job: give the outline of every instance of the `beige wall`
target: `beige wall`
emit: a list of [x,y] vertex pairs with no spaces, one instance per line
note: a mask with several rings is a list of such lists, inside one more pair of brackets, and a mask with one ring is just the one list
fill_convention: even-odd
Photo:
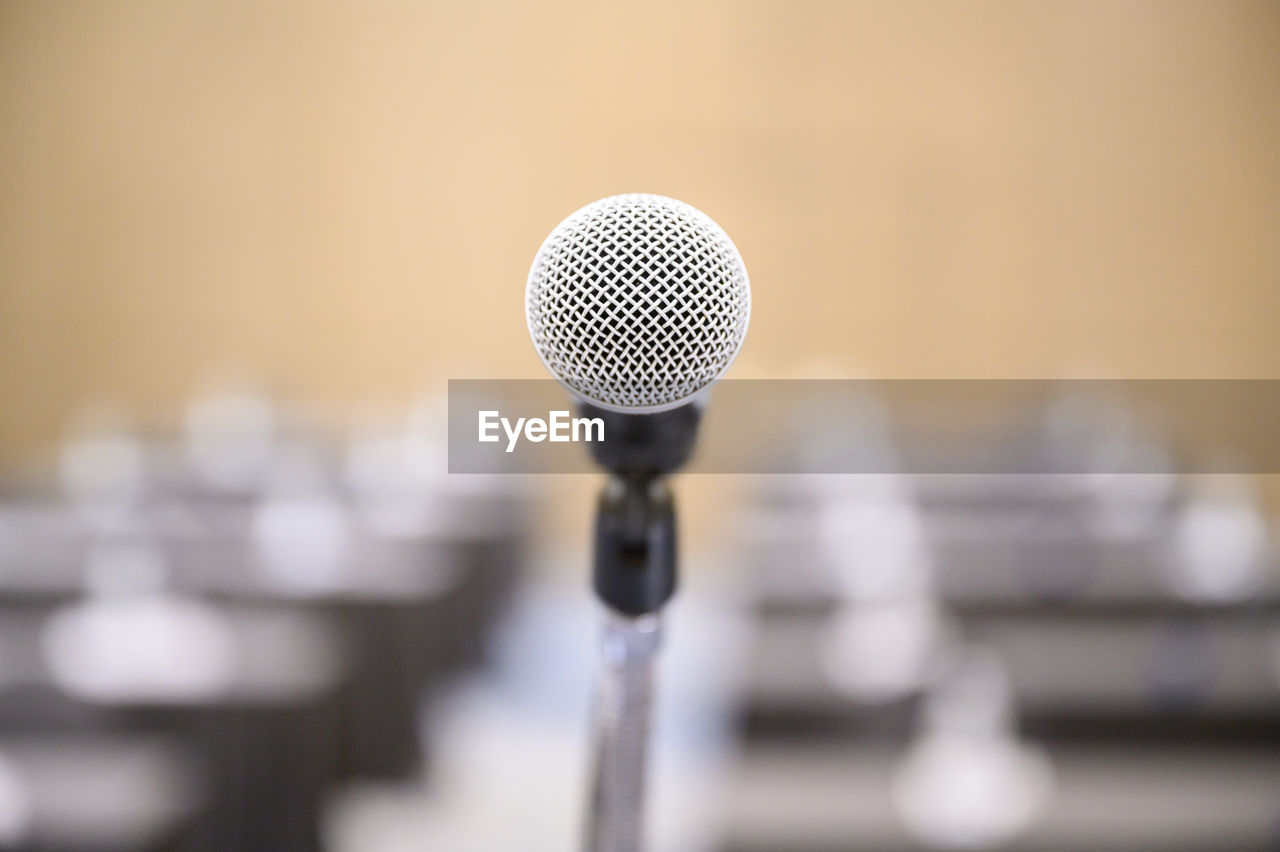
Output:
[[736,238],[754,280],[755,315],[738,377],[856,368],[875,376],[1041,376],[1096,370],[1124,376],[1276,377],[1280,368],[1280,30],[1280,5],[1260,2],[851,3],[837,2],[420,3],[8,2],[0,4],[0,453],[13,455],[48,441],[67,412],[89,395],[106,395],[161,415],[212,369],[243,367],[305,397],[406,399],[448,376],[542,376],[524,331],[520,297],[528,264],[543,235],[571,209],[605,194],[640,190],[676,195],[708,211]]

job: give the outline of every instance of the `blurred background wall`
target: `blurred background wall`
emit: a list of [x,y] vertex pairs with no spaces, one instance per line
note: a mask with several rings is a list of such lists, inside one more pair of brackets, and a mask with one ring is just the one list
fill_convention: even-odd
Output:
[[627,190],[668,193],[706,210],[733,235],[752,273],[756,313],[736,377],[851,371],[878,377],[1039,377],[1095,374],[1128,377],[1275,377],[1280,352],[1280,56],[1280,5],[1263,2],[849,3],[840,2],[446,3],[5,2],[0,7],[0,456],[12,457],[48,446],[75,405],[103,395],[163,419],[194,384],[218,370],[242,370],[306,399],[405,401],[442,388],[447,377],[542,377],[522,317],[522,285],[537,244],[566,213],[595,198]]

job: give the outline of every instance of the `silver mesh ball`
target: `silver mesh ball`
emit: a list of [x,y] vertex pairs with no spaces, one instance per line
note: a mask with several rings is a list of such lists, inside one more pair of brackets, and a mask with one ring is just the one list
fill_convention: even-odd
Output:
[[728,236],[712,219],[686,203],[658,195],[632,194],[605,198],[574,212],[551,232],[536,254],[526,287],[526,310],[529,330],[538,354],[555,377],[579,397],[607,409],[629,412],[655,412],[679,406],[718,379],[731,363],[745,338],[750,312],[749,281],[742,259]]

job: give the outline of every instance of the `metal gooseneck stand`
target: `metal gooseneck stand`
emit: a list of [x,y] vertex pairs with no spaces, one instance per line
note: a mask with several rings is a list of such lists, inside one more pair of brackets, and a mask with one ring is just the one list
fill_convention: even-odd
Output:
[[653,415],[619,414],[583,404],[583,415],[605,419],[605,441],[592,445],[593,456],[610,474],[598,502],[594,536],[593,585],[604,608],[601,657],[594,707],[592,757],[585,844],[586,852],[638,852],[642,849],[646,771],[654,664],[661,641],[661,609],[676,590],[677,575],[675,508],[665,475],[678,468],[691,454],[701,409],[696,403]]

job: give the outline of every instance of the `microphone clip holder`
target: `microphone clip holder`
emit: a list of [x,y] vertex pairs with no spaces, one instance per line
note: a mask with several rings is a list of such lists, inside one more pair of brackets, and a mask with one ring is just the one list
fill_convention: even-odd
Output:
[[598,501],[594,535],[593,585],[598,598],[614,612],[634,617],[655,613],[672,597],[677,584],[676,525],[673,498],[663,476],[623,476],[615,474],[609,477]]
[[604,440],[590,445],[595,462],[611,473],[598,501],[594,536],[594,589],[602,602],[617,613],[635,617],[657,612],[673,595],[677,581],[677,532],[673,499],[665,477],[683,465],[692,454],[703,407],[698,401],[655,414],[619,413],[584,402],[579,404],[581,415],[604,420]]

